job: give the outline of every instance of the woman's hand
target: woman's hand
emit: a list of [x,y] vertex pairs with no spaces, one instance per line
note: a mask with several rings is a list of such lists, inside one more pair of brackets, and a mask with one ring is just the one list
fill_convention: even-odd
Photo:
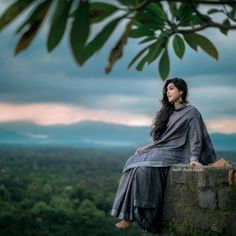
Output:
[[193,160],[191,162],[190,160],[190,165],[193,165],[202,166],[202,164],[200,162]]
[[136,154],[141,152],[145,150],[145,147],[141,147],[137,149],[135,153]]
[[138,148],[135,153],[135,154],[141,152],[143,152],[145,150],[150,149],[154,147],[155,147],[155,142],[151,142],[153,143],[147,145],[143,147]]

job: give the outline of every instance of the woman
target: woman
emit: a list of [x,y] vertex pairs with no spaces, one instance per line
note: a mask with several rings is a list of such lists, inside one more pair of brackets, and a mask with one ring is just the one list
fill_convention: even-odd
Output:
[[179,78],[167,79],[163,89],[162,107],[157,113],[152,125],[151,134],[154,142],[144,147],[138,148],[134,155],[129,158],[125,164],[114,201],[111,214],[121,219],[121,221],[115,225],[119,228],[126,228],[132,225],[134,222],[143,229],[149,232],[159,232],[161,227],[162,201],[167,177],[169,169],[173,164],[182,163],[193,165],[206,165],[216,160],[216,154],[200,112],[192,105],[187,100],[188,90],[186,82]]

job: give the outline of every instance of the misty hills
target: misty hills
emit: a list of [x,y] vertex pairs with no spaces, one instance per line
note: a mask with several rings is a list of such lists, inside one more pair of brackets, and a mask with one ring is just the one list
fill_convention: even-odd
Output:
[[[118,147],[127,148],[136,148],[152,142],[150,135],[150,127],[134,127],[122,125],[118,125],[109,123],[86,121],[85,121],[70,125],[55,125],[45,126],[39,125],[29,122],[22,122],[0,123],[0,144],[26,144],[30,145],[36,144],[68,146],[103,148],[114,148]],[[217,151],[236,151],[236,133],[232,134],[212,133],[210,135],[214,146]]]
[[144,144],[147,142],[151,142],[151,137],[149,136],[149,132],[148,128],[144,127],[133,127],[122,125],[116,125],[108,123],[98,122],[85,121],[70,125],[55,125],[45,126],[39,125],[29,122],[20,122],[4,123],[0,124],[0,143],[22,143],[26,142],[34,144],[59,144],[73,146],[73,145],[80,146],[91,146],[95,147],[106,146],[122,146],[126,147],[135,146],[140,144]]

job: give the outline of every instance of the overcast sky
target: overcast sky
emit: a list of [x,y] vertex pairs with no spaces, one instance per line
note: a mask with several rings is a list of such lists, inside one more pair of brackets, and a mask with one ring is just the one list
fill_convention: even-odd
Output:
[[[156,112],[160,107],[161,91],[164,83],[160,78],[157,70],[158,64],[156,62],[144,68],[143,72],[138,72],[133,69],[127,70],[127,64],[141,48],[135,41],[130,41],[126,46],[123,58],[115,65],[110,75],[104,75],[103,70],[106,65],[109,52],[119,36],[122,32],[122,24],[110,40],[108,45],[97,54],[82,68],[76,65],[72,57],[66,34],[62,43],[49,55],[46,50],[46,43],[47,27],[44,27],[33,42],[30,48],[16,57],[13,56],[15,46],[18,39],[14,32],[20,21],[16,21],[0,33],[0,62],[1,66],[0,75],[0,107],[1,113],[0,122],[18,121],[27,120],[41,125],[64,124],[70,124],[86,120],[90,120],[135,126],[149,126]],[[236,88],[236,66],[235,59],[236,47],[235,42],[236,32],[230,32],[227,37],[221,34],[218,29],[201,32],[215,44],[219,52],[219,60],[217,61],[210,57],[201,50],[197,53],[187,46],[184,59],[180,60],[174,54],[171,46],[169,50],[171,63],[171,70],[168,78],[179,77],[185,79],[189,87],[189,101],[199,109],[207,125],[209,132],[236,133],[236,98],[235,94]],[[0,3],[0,14],[5,9],[5,5]]]

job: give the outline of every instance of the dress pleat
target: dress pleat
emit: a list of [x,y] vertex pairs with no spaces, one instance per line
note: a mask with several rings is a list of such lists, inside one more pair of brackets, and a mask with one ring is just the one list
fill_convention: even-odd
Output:
[[141,228],[146,230],[150,232],[157,232],[161,228],[161,224],[162,204],[169,167],[137,167],[129,170],[124,173],[121,178],[115,199],[113,205],[111,213],[112,216],[115,216],[121,219],[134,220]]

